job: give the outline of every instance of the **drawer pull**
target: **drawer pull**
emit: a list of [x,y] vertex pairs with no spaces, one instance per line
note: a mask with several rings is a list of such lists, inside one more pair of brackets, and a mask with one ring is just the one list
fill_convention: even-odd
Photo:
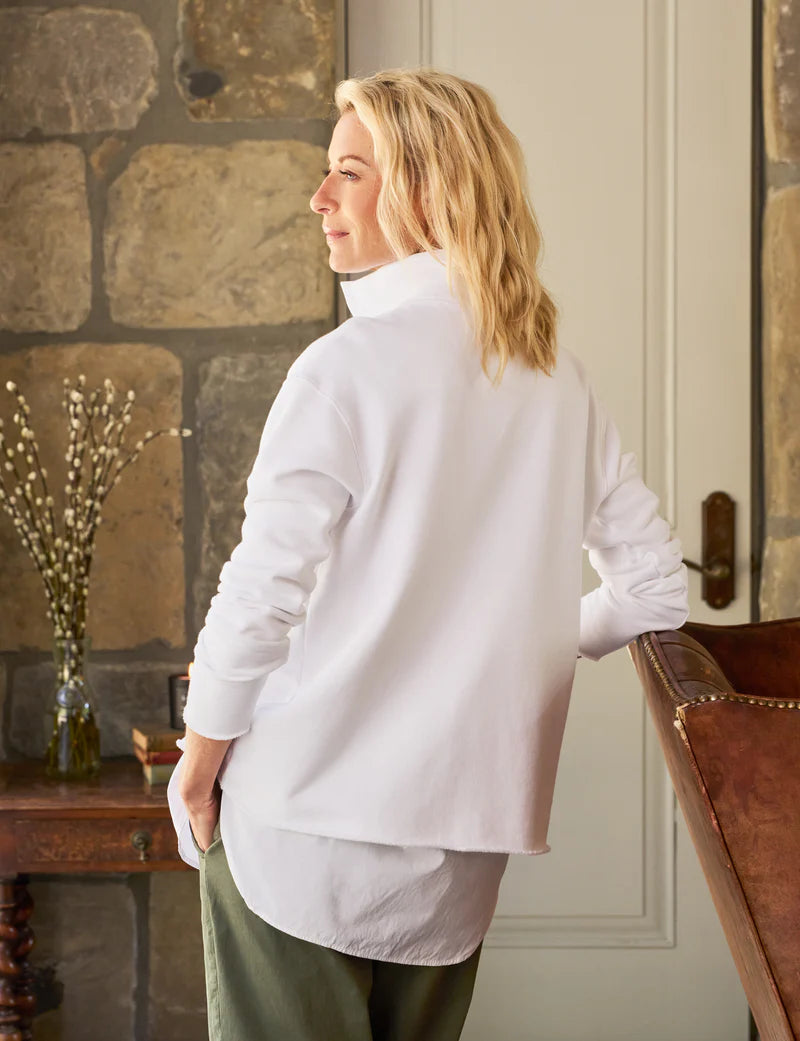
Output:
[[139,851],[140,856],[139,860],[146,863],[150,859],[148,851],[152,841],[150,833],[144,830],[140,830],[133,833],[131,837],[131,844],[133,848]]

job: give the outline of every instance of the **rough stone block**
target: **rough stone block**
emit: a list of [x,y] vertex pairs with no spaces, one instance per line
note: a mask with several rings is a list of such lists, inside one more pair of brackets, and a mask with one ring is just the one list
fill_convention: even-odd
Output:
[[769,192],[765,212],[763,252],[763,278],[765,313],[764,338],[764,421],[766,512],[772,516],[800,517],[800,343],[800,185]]
[[765,621],[783,618],[797,617],[800,613],[800,535],[786,538],[767,537],[762,568],[762,580],[759,598],[760,604],[760,619]]
[[284,348],[265,354],[247,354],[229,357],[219,356],[201,366],[197,411],[199,470],[202,499],[202,542],[200,568],[193,585],[196,632],[201,628],[212,597],[216,591],[220,570],[239,540],[244,513],[242,507],[246,491],[246,480],[254,462],[266,417],[288,369],[301,351]]
[[135,154],[126,170],[110,187],[105,235],[106,285],[113,320],[128,325],[158,328],[274,324],[328,318],[333,311],[334,285],[320,219],[311,213],[308,203],[318,186],[326,152],[321,148],[297,141],[240,141],[223,148],[173,144],[145,146]]
[[[175,647],[185,645],[184,592],[182,438],[163,436],[150,443],[123,475],[120,484],[111,491],[103,509],[103,522],[98,532],[90,583],[88,633],[95,649],[131,648],[156,639]],[[4,417],[7,435],[16,429],[11,420],[16,401],[5,389],[6,380],[15,380],[29,402],[31,424],[38,438],[40,462],[48,471],[48,487],[56,502],[57,525],[63,526],[63,493],[66,471],[67,421],[61,406],[63,377],[68,376],[73,384],[80,373],[86,374],[87,388],[100,387],[107,376],[115,383],[120,399],[132,388],[137,395],[124,445],[134,445],[146,431],[182,426],[182,371],[180,361],[170,352],[154,345],[132,344],[71,344],[40,346],[0,356],[0,414]],[[0,512],[0,647],[8,651],[28,647],[50,650],[53,632],[45,614],[47,604],[41,577],[20,542],[9,517]]]
[[[163,719],[165,726],[169,726],[168,695],[168,675],[180,670],[175,666],[163,663],[135,662],[118,665],[97,664],[90,661],[87,674],[89,683],[95,695],[101,739],[101,756],[132,755],[131,727],[141,721]],[[11,692],[10,743],[16,752],[35,759],[43,755],[52,731],[52,717],[48,714],[52,704],[55,673],[54,666],[43,663],[17,668],[14,673]]]
[[37,1041],[121,1041],[134,1037],[135,944],[136,940],[134,901],[125,876],[91,879],[81,877],[59,880],[32,879],[29,887],[34,903],[33,925],[36,941],[30,956],[30,964],[40,971],[55,970],[55,980],[64,987],[60,1006],[35,1017],[34,1033]]
[[12,7],[0,11],[0,127],[1,137],[21,137],[35,129],[46,135],[74,134],[135,127],[156,93],[157,53],[154,41],[136,13],[79,7],[51,10]]
[[60,142],[37,145],[7,143],[0,145],[0,327],[17,332],[43,331],[56,332],[77,329],[89,315],[91,301],[91,234],[86,193],[85,160],[81,148]]
[[149,924],[150,955],[149,1018],[148,1037],[168,1039],[172,1041],[195,1041],[208,1035],[198,873],[193,871],[185,873],[164,873],[151,875],[150,887]]
[[176,81],[193,120],[230,120],[254,118],[326,118],[330,114],[335,62],[335,0],[228,0],[181,0],[179,21],[180,41],[175,63]]
[[764,114],[765,143],[768,158],[780,161],[800,161],[800,3],[794,0],[764,0],[763,64]]

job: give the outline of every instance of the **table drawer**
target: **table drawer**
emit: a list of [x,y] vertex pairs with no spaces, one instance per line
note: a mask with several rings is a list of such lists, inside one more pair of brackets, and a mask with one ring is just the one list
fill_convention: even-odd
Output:
[[113,819],[87,818],[59,819],[33,818],[13,822],[18,871],[62,872],[82,870],[113,871],[134,871],[183,866],[177,851],[177,838],[170,818],[131,818]]

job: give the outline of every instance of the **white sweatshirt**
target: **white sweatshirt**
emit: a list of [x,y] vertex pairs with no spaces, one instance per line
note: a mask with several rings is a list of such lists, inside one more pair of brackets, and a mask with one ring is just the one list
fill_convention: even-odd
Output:
[[[242,539],[225,566],[197,645],[184,721],[202,736],[236,739],[220,777],[224,789],[256,822],[297,832],[396,845],[523,853],[544,852],[557,766],[577,654],[596,659],[648,630],[679,627],[688,616],[686,575],[678,545],[637,473],[634,456],[621,454],[617,430],[596,398],[577,359],[562,346],[551,378],[511,361],[497,389],[485,376],[466,315],[447,285],[444,251],[411,255],[342,285],[353,318],[312,343],[294,362],[271,408],[248,485]],[[581,601],[582,546],[603,583]]]

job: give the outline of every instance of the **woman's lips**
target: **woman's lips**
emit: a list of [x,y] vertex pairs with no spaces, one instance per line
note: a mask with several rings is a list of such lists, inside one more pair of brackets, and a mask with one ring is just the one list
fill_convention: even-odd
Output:
[[326,239],[336,239],[344,237],[349,233],[341,232],[326,232]]

